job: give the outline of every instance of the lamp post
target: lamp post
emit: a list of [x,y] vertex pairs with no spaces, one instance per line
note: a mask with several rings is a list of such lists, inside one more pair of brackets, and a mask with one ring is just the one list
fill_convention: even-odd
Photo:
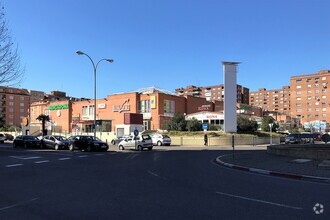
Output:
[[77,51],[75,52],[79,55],[84,55],[88,57],[88,58],[91,62],[93,66],[94,74],[94,121],[93,125],[94,129],[94,139],[96,136],[96,75],[98,64],[102,61],[106,61],[112,63],[113,61],[113,59],[102,59],[97,62],[95,66],[95,64],[92,58],[87,54],[81,51]]
[[270,131],[270,145],[272,145],[272,129],[273,123],[269,123]]

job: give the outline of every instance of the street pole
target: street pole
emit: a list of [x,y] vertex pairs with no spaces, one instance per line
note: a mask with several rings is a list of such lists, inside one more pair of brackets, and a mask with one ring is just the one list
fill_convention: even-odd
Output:
[[272,129],[273,123],[271,123],[269,124],[270,130],[270,145],[272,145]]
[[113,61],[113,59],[102,59],[98,61],[96,65],[95,64],[92,58],[87,54],[81,51],[77,51],[75,52],[79,55],[84,55],[88,57],[91,62],[93,66],[94,74],[94,115],[93,124],[94,134],[94,138],[96,138],[96,75],[98,64],[102,61],[106,61],[112,63]]

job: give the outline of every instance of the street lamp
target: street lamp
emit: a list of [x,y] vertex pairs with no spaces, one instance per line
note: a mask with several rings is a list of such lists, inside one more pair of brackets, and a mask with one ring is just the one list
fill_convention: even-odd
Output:
[[272,145],[272,129],[273,123],[269,123],[270,131],[270,145]]
[[94,129],[94,139],[96,136],[96,75],[98,64],[102,61],[106,61],[112,63],[113,61],[113,59],[102,59],[97,62],[95,66],[95,64],[91,57],[87,54],[81,51],[77,51],[75,52],[79,55],[84,55],[88,57],[88,58],[92,63],[94,71],[94,121],[93,125]]

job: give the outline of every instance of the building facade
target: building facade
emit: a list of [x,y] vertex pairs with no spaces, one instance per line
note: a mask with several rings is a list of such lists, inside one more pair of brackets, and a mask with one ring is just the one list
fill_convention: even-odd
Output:
[[330,80],[330,70],[322,70],[315,74],[300,75],[298,76],[292,76],[290,80],[291,92],[291,114],[301,119],[302,124],[313,121],[317,121],[330,122],[330,104],[329,100],[330,96],[330,91],[328,87]]
[[27,116],[28,116],[29,112],[30,96],[28,90],[24,89],[14,88],[10,87],[0,86],[0,126],[9,126],[20,127],[23,118]]
[[[141,114],[143,118],[142,129],[145,130],[167,129],[170,122],[175,113],[189,114],[206,110],[214,111],[215,107],[214,103],[208,101],[204,98],[189,96],[183,97],[151,87],[141,90],[133,92],[109,95],[105,98],[96,100],[96,130],[100,132],[110,132],[117,133],[127,124],[127,117],[131,114]],[[95,109],[93,100],[65,100],[63,101],[50,101],[36,102],[31,104],[30,115],[30,125],[40,127],[41,123],[35,119],[41,114],[45,114],[50,116],[50,121],[46,127],[50,130],[63,133],[80,132],[93,132],[94,114]],[[39,131],[36,128],[35,132],[29,132],[32,134]]]
[[[175,89],[177,95],[180,96],[186,96],[188,95],[198,97],[202,97],[206,99],[208,101],[224,101],[224,84],[220,84],[220,85],[211,86],[199,87],[191,85],[186,87],[187,88],[181,88]],[[240,85],[237,85],[237,103],[248,104],[249,104],[249,89],[244,87]]]

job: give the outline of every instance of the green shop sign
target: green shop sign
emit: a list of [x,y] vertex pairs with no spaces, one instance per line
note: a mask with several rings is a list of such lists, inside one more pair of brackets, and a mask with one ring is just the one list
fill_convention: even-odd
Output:
[[69,109],[69,105],[67,104],[63,104],[61,105],[54,105],[49,107],[49,110],[58,110],[65,109]]

